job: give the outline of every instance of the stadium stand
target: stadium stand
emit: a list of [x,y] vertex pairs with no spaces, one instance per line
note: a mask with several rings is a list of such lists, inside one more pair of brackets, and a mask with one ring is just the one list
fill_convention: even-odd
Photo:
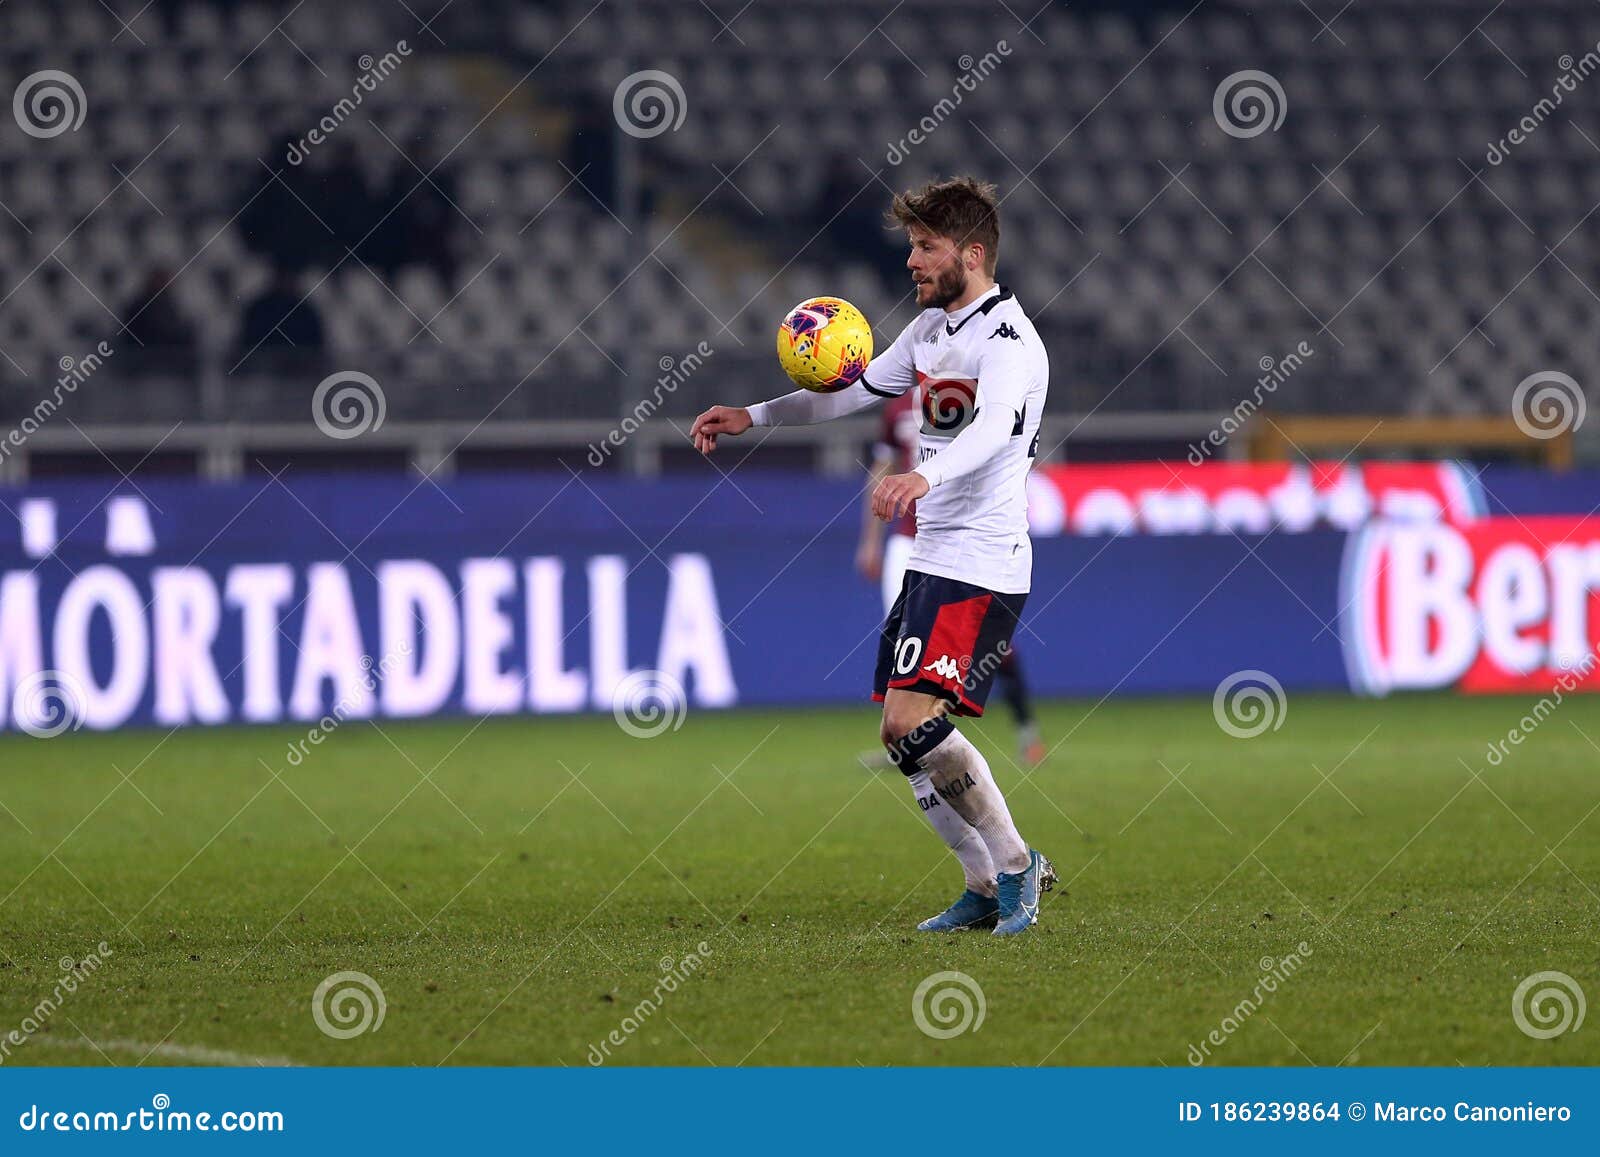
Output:
[[[0,53],[8,78],[59,68],[81,84],[88,110],[81,130],[41,140],[7,126],[0,136],[0,407],[23,414],[60,363],[107,339],[118,352],[74,401],[74,421],[304,420],[306,391],[333,368],[357,368],[385,382],[391,420],[531,421],[615,416],[648,389],[657,362],[708,340],[718,356],[667,403],[668,415],[689,414],[707,397],[771,392],[771,327],[792,301],[821,290],[856,299],[889,340],[906,313],[893,256],[870,244],[870,217],[894,188],[957,169],[989,174],[1005,192],[1004,278],[1024,298],[1053,347],[1053,409],[1137,413],[1229,409],[1263,363],[1307,341],[1316,353],[1272,404],[1283,412],[1501,414],[1517,381],[1586,350],[1596,301],[1591,215],[1600,197],[1600,127],[1584,97],[1600,31],[1593,6],[1532,0],[1493,9],[1475,1],[1307,6],[1295,0],[1122,10],[1048,3],[1038,9],[934,0],[888,10],[835,0],[791,6],[646,0],[411,6],[385,0],[300,5],[170,3],[135,18],[135,3],[0,6]],[[644,141],[617,132],[609,110],[619,81],[646,67],[677,79],[688,107],[680,129]],[[326,348],[242,340],[247,306],[275,283],[275,263],[321,322]],[[1212,114],[1219,83],[1246,68],[1269,73],[1283,89],[1285,129],[1236,138]],[[191,328],[202,372],[185,372],[125,324],[158,273],[171,272],[172,321]],[[298,166],[285,156],[388,53],[395,66]],[[1570,107],[1536,112],[1561,76],[1581,74]],[[1496,165],[1490,149],[1529,116],[1540,123]],[[923,142],[903,144],[927,117]]]

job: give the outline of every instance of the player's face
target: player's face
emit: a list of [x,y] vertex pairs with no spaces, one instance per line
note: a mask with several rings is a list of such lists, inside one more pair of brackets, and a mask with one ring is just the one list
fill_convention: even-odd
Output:
[[922,308],[946,308],[966,293],[968,273],[961,250],[953,239],[913,225],[908,231],[911,249],[907,262],[915,287],[917,305]]

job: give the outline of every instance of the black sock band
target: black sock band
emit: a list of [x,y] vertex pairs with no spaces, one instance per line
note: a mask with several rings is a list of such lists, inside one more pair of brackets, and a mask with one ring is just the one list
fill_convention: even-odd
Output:
[[895,740],[888,748],[889,758],[902,773],[909,777],[921,770],[921,760],[948,737],[955,729],[947,716],[940,714]]

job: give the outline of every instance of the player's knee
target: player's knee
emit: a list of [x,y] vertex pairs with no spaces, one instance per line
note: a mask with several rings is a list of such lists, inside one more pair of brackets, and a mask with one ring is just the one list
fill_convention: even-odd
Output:
[[916,732],[932,719],[943,713],[917,704],[896,704],[885,706],[880,728],[880,739],[886,748],[893,747],[911,733]]

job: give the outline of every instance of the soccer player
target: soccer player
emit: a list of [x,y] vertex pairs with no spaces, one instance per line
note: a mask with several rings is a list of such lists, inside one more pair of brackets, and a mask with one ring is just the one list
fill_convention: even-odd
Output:
[[[856,559],[857,569],[869,581],[879,583],[886,617],[890,613],[902,587],[916,532],[915,503],[887,527],[873,512],[872,498],[878,483],[891,474],[912,469],[917,461],[921,420],[915,389],[884,403],[881,427],[870,470]],[[1014,641],[1001,663],[997,673],[1001,691],[1016,721],[1018,762],[1035,767],[1047,756],[1032,710],[1031,697]],[[888,765],[887,755],[880,751],[875,757],[863,755],[867,767]]]
[[750,407],[713,406],[695,419],[690,436],[701,453],[713,452],[720,437],[740,435],[754,426],[817,422],[840,417],[917,389],[921,400],[920,461],[913,470],[886,475],[872,491],[872,510],[887,523],[917,504],[917,530],[901,587],[881,632],[873,697],[884,702],[880,738],[894,764],[907,776],[920,808],[963,865],[966,889],[948,909],[918,925],[925,932],[987,927],[1003,937],[1024,932],[1037,921],[1041,893],[1056,881],[1053,865],[1022,839],[983,755],[951,722],[951,715],[980,716],[1031,584],[1031,545],[1027,528],[1025,482],[1034,457],[1048,384],[1048,360],[1040,338],[1013,295],[994,281],[1000,230],[994,186],[960,177],[896,195],[890,211],[911,242],[907,264],[922,311],[854,385],[829,395],[802,390]]

